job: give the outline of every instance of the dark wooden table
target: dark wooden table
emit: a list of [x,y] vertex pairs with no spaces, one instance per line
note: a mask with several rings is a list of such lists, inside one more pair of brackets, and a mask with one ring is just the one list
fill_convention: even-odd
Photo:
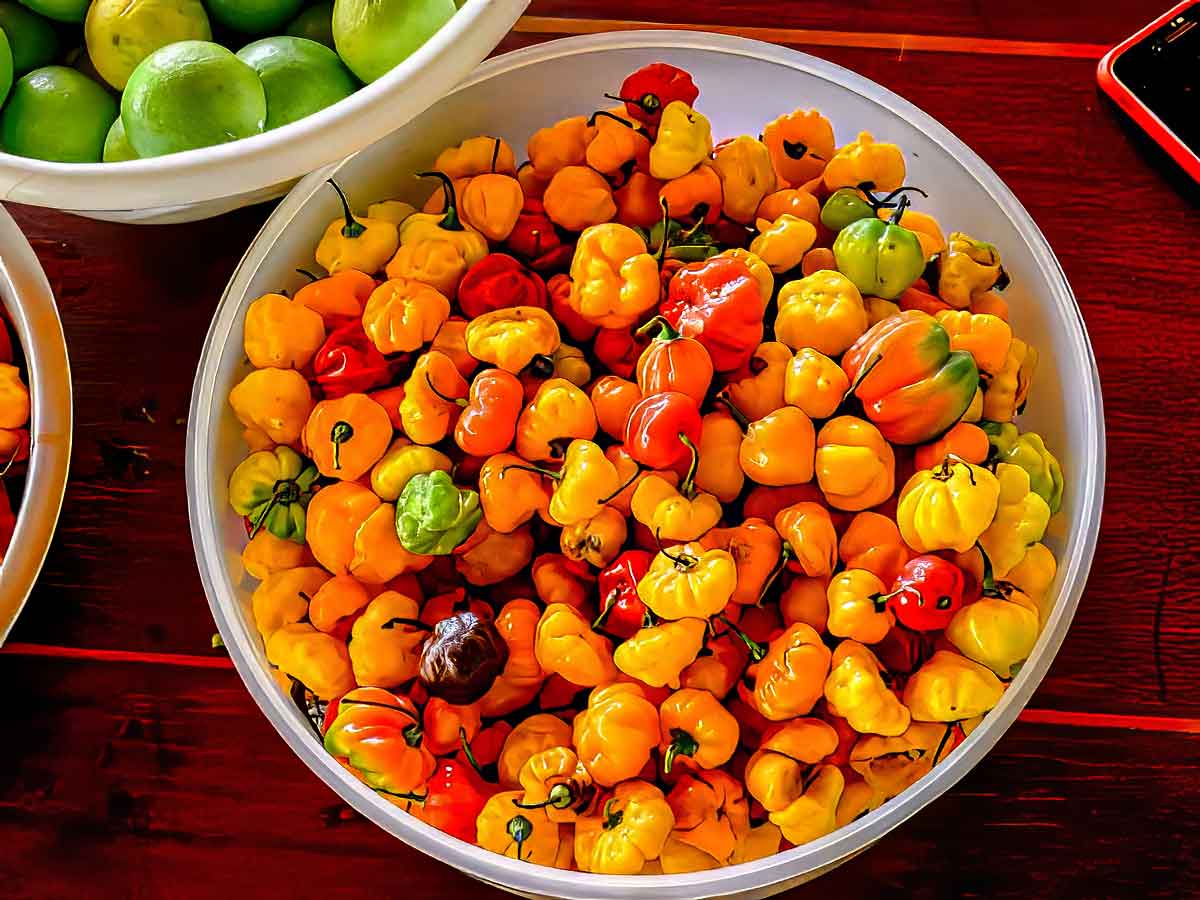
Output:
[[[878,2],[744,0],[715,4],[581,0],[536,0],[501,50],[570,33],[661,23],[728,30],[796,46],[856,70],[907,97],[951,128],[996,169],[1030,210],[1060,257],[1083,308],[1103,378],[1109,439],[1108,486],[1100,545],[1086,594],[1059,658],[1021,721],[960,785],[858,859],[794,896],[1035,897],[1200,895],[1200,688],[1200,537],[1196,375],[1200,360],[1200,223],[1195,192],[1127,127],[1094,87],[1095,60],[1150,15],[1140,0],[1022,0],[985,4],[952,0],[908,10]],[[364,896],[479,897],[492,891],[396,842],[351,812],[294,757],[254,706],[227,660],[209,650],[213,624],[194,568],[183,481],[184,423],[198,351],[221,289],[270,206],[260,206],[194,225],[154,228],[114,226],[31,208],[12,208],[48,272],[61,308],[75,374],[76,428],[72,475],[59,531],[38,587],[0,660],[8,707],[0,750],[0,892],[9,897]],[[145,451],[146,465],[127,466],[129,446]]]

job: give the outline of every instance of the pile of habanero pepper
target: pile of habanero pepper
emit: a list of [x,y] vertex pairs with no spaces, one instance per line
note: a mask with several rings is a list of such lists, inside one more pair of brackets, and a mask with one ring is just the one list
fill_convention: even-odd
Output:
[[1032,649],[1049,609],[1056,559],[1040,541],[1064,489],[1060,466],[1041,438],[1012,423],[1028,397],[1038,355],[1008,325],[1000,251],[910,208],[926,191],[906,184],[902,150],[863,133],[840,146],[820,112],[798,110],[715,146],[688,73],[660,63],[635,71],[613,95],[620,105],[552,123],[531,136],[522,165],[504,140],[480,135],[444,150],[422,176],[436,187],[423,210],[389,199],[354,213],[346,198],[314,251],[326,273],[290,296],[268,293],[248,307],[244,336],[251,370],[229,395],[252,452],[231,476],[229,499],[248,527],[244,568],[259,581],[252,612],[281,683],[311,715],[323,745],[368,786],[413,815],[468,842],[536,864],[611,874],[696,871],[752,860],[819,837],[885,803],[943,761],[996,703]]
[[8,485],[24,474],[21,465],[28,460],[30,452],[30,437],[29,424],[31,409],[30,393],[15,355],[13,342],[5,316],[0,311],[0,565],[8,552],[16,527],[16,515]]

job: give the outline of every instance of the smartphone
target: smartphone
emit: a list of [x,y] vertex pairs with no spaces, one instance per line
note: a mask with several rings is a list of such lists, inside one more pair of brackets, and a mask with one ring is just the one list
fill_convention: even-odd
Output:
[[1186,0],[1106,53],[1097,67],[1100,87],[1195,180],[1200,182],[1200,0]]

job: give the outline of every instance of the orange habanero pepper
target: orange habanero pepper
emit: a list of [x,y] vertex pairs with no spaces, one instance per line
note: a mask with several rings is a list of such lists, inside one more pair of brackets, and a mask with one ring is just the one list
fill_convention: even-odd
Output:
[[309,416],[303,435],[304,446],[322,475],[353,482],[368,472],[387,450],[392,438],[393,428],[387,412],[381,405],[363,393],[353,393],[336,399],[319,401]]

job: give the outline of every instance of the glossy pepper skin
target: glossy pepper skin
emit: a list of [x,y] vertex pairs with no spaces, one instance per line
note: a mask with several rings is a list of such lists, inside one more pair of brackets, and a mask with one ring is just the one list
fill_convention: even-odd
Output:
[[985,714],[998,703],[1004,691],[1004,686],[991,670],[952,651],[939,650],[912,675],[906,684],[903,695],[903,703],[909,710],[913,719],[919,722],[956,722]]
[[941,299],[958,310],[968,307],[973,295],[985,292],[992,288],[1000,278],[1002,270],[999,251],[992,243],[976,240],[961,232],[952,232],[949,238],[946,250],[938,259],[938,293]]
[[655,706],[646,699],[645,690],[632,683],[618,682],[593,689],[588,698],[587,706],[574,720],[571,739],[581,761],[596,784],[607,788],[634,777],[644,768],[659,740],[659,714]]
[[623,440],[629,413],[643,395],[637,384],[615,375],[605,375],[595,380],[590,390],[589,395],[600,429],[616,440]]
[[331,577],[318,566],[302,566],[269,574],[255,590],[250,601],[256,627],[264,638],[268,638],[277,630],[285,625],[297,623],[310,614],[310,604],[306,597],[313,598]]
[[588,440],[573,440],[567,447],[561,472],[549,473],[557,482],[549,506],[551,520],[565,527],[593,518],[601,512],[608,498],[620,489],[620,480],[615,467],[598,445]]
[[623,80],[617,99],[624,101],[626,110],[631,117],[652,128],[656,128],[665,108],[675,100],[691,106],[700,94],[690,74],[683,70],[666,63],[656,62],[642,67],[632,73]]
[[661,314],[683,336],[696,338],[708,350],[715,370],[719,372],[734,371],[747,362],[762,341],[762,307],[758,282],[744,261],[735,258],[718,256],[702,262],[684,265],[671,281],[666,300],[660,305]]
[[590,441],[596,435],[597,425],[595,411],[589,398],[580,388],[563,378],[551,378],[544,382],[518,419],[515,446],[518,455],[531,462],[560,461],[571,441],[577,439]]
[[654,336],[639,358],[636,369],[637,383],[643,396],[669,391],[676,391],[688,395],[699,404],[703,403],[713,379],[713,364],[706,348],[696,339],[683,337],[664,319],[656,318],[641,329],[641,333],[653,332]]
[[690,457],[693,448],[698,447],[700,439],[701,421],[697,404],[693,398],[673,390],[645,397],[631,408],[624,436],[625,447],[634,460],[653,469],[669,468]]
[[273,450],[258,451],[247,456],[235,469],[230,478],[228,496],[234,511],[247,518],[251,528],[251,536],[264,529],[275,537],[303,544],[305,536],[307,506],[312,496],[317,470],[291,448],[277,445]]
[[312,359],[312,367],[317,384],[327,399],[336,398],[351,393],[362,393],[387,383],[392,378],[392,367],[366,334],[360,320],[353,320],[333,329]]
[[347,574],[355,556],[354,543],[359,529],[381,505],[380,499],[374,492],[358,483],[342,481],[323,488],[314,494],[307,511],[306,540],[315,559],[334,575]]
[[702,646],[707,627],[705,619],[684,618],[642,628],[617,647],[614,653],[614,662],[619,670],[649,686],[679,688],[681,672],[695,660]]
[[780,721],[808,714],[822,695],[824,682],[830,669],[831,654],[815,630],[806,624],[798,623],[791,626],[769,643],[765,657],[759,662],[755,672],[752,696],[755,708],[770,721]]
[[756,213],[763,198],[775,190],[777,181],[770,151],[764,142],[743,134],[719,147],[714,158],[714,167],[721,179],[723,199],[722,208],[726,216],[737,222],[748,224],[754,221]]
[[519,307],[547,308],[548,304],[547,286],[541,277],[512,256],[501,253],[491,253],[467,272],[458,287],[458,302],[464,314],[470,319],[501,309]]
[[500,784],[505,787],[515,788],[520,785],[520,775],[529,759],[547,749],[570,746],[571,740],[571,729],[568,723],[554,715],[539,713],[527,717],[517,724],[504,741],[497,762],[497,773]]
[[662,703],[659,711],[661,736],[660,747],[664,774],[670,774],[676,763],[702,769],[714,769],[727,763],[737,748],[740,730],[737,721],[718,699],[706,690],[685,688],[675,692]]
[[817,436],[814,467],[816,479],[829,504],[838,509],[856,512],[882,503],[893,495],[895,483],[895,457],[892,448],[874,425],[867,421],[850,416],[840,416],[825,422]]
[[434,168],[453,179],[466,178],[487,173],[497,173],[515,175],[517,170],[514,152],[510,145],[502,139],[487,135],[479,135],[465,140],[457,145],[445,148],[436,158]]
[[422,555],[447,555],[469,538],[482,518],[478,492],[457,488],[446,471],[437,470],[416,475],[406,484],[397,501],[396,529],[401,543],[409,552]]
[[411,443],[405,438],[401,437],[396,439],[371,470],[370,476],[371,488],[382,500],[394,502],[408,482],[414,475],[439,470],[450,472],[453,462],[444,454],[432,447]]
[[[751,759],[747,767],[746,779],[749,792],[767,807],[770,821],[780,829],[784,838],[795,844],[803,844],[828,834],[836,828],[836,810],[844,788],[845,780],[841,770],[830,764],[816,765],[809,772],[782,754],[768,753]],[[772,808],[759,798],[766,796]],[[779,785],[772,792],[767,785]]]
[[421,684],[431,697],[439,697],[452,704],[464,706],[475,704],[486,694],[506,664],[508,649],[489,616],[480,616],[469,610],[455,612],[437,622],[432,632],[422,645],[418,671]]
[[935,763],[945,758],[954,747],[955,742],[948,738],[947,728],[939,723],[913,722],[905,732],[898,736],[863,735],[855,744],[850,753],[849,764],[876,796],[875,804],[898,794],[929,772]]
[[565,745],[546,749],[530,756],[520,770],[519,781],[525,796],[518,805],[522,808],[543,808],[549,820],[563,824],[573,824],[580,816],[589,815],[594,811],[598,793],[591,776],[573,749]]
[[795,350],[811,349],[829,356],[841,356],[868,328],[867,314],[860,291],[844,274],[830,270],[821,270],[804,278],[784,284],[779,293],[775,330],[777,339]]
[[768,122],[763,130],[763,140],[769,150],[774,167],[780,179],[794,185],[802,185],[820,176],[829,160],[833,157],[836,145],[832,126],[828,119],[815,109],[808,111],[797,109]]
[[674,620],[691,617],[707,618],[720,612],[728,602],[736,585],[736,567],[732,556],[723,549],[705,549],[697,544],[687,544],[661,550],[654,558],[647,573],[638,583],[638,595],[644,604],[659,618]]
[[527,155],[536,176],[546,182],[558,171],[567,166],[583,164],[586,160],[586,148],[595,135],[595,127],[587,125],[587,117],[581,115],[560,120],[553,125],[541,128],[532,135],[527,144]]
[[811,419],[797,407],[786,406],[748,424],[739,448],[739,461],[744,474],[759,485],[783,486],[800,484],[813,480],[816,434]]
[[782,274],[799,266],[804,256],[814,244],[818,235],[813,223],[785,212],[772,222],[765,219],[757,219],[755,224],[759,234],[751,241],[749,250],[763,261],[775,275]]
[[331,755],[345,760],[349,768],[372,789],[394,796],[403,796],[417,792],[434,772],[437,761],[423,745],[421,721],[414,705],[408,698],[377,688],[359,688],[349,692],[338,701],[336,714],[324,735],[325,748]]
[[750,833],[749,807],[742,783],[722,770],[682,775],[666,798],[675,816],[675,829],[672,833],[673,838],[708,855],[715,864],[730,864]]
[[996,476],[987,470],[969,463],[948,459],[935,470],[923,470],[914,474],[902,490],[897,508],[896,519],[905,542],[919,554],[948,548],[964,553],[972,547],[992,522],[999,504],[1001,486]]
[[903,734],[911,722],[909,711],[886,685],[881,675],[882,666],[872,652],[862,644],[853,640],[844,640],[834,651],[830,673],[825,683],[824,692],[826,701],[832,713],[846,718],[855,731],[892,736]]
[[616,223],[606,223],[585,228],[577,241],[570,268],[571,288],[568,304],[582,319],[602,328],[626,329],[659,301],[661,289],[657,261],[648,253],[645,241],[630,227]]
[[325,326],[321,316],[303,304],[278,294],[266,294],[251,303],[245,314],[243,342],[247,357],[256,368],[270,367],[300,369],[307,365],[326,338]]
[[461,207],[460,212],[464,221],[490,241],[500,242],[507,238],[515,226],[524,202],[523,190],[518,180],[512,175],[488,172],[471,177],[465,186],[460,199]]
[[866,644],[874,644],[884,639],[895,623],[895,616],[889,608],[886,585],[873,573],[860,569],[846,569],[833,577],[826,590],[829,609],[828,627],[830,634]]
[[575,824],[575,862],[582,871],[611,875],[635,875],[640,873],[648,861],[658,858],[674,825],[674,816],[661,790],[647,782],[635,779],[619,784],[606,796],[597,815],[580,817]]
[[450,314],[449,300],[439,290],[422,282],[404,278],[390,278],[373,291],[364,309],[362,319],[364,329],[378,350],[385,355],[413,351],[432,341]]
[[589,124],[595,128],[595,135],[588,144],[585,159],[589,167],[603,175],[610,177],[619,176],[625,166],[638,165],[643,171],[648,165],[648,155],[651,143],[647,132],[620,107],[612,110],[600,110],[593,113],[589,119]]
[[722,503],[731,503],[740,495],[745,481],[745,474],[740,465],[739,455],[743,434],[740,426],[728,411],[719,409],[706,415],[702,418],[698,461],[694,477],[695,486],[712,495]]
[[736,585],[730,599],[735,603],[746,606],[758,603],[781,563],[782,541],[770,523],[760,518],[750,516],[737,525],[709,530],[700,540],[700,545],[707,549],[720,549],[728,552],[733,560],[736,571]]
[[888,300],[895,300],[920,277],[925,268],[925,256],[917,235],[901,224],[904,203],[887,222],[874,217],[857,220],[844,227],[834,241],[833,250],[838,269],[848,277],[862,293]]
[[[292,444],[298,439],[314,403],[310,388],[304,377],[294,370],[267,368],[252,371],[230,391],[229,402],[244,428],[244,436],[251,449],[267,449],[278,444]],[[19,384],[19,376],[14,379]]]
[[652,473],[639,479],[630,502],[632,517],[659,540],[680,541],[694,541],[718,523],[722,514],[721,504],[713,495],[695,491],[691,486],[692,474],[685,478],[678,489],[668,480]]
[[588,227],[609,222],[616,216],[617,210],[611,186],[605,177],[588,165],[573,165],[561,168],[552,177],[542,197],[543,205],[547,216],[556,224],[569,231],[579,232]]
[[1010,584],[1000,584],[995,595],[990,594],[958,610],[946,628],[945,635],[948,641],[967,658],[986,666],[1003,679],[1010,679],[1016,675],[1021,665],[1031,654],[1040,632],[1039,608],[1032,598]]
[[348,269],[354,269],[369,274],[379,271],[397,250],[399,240],[396,226],[390,222],[354,216],[340,187],[330,179],[329,183],[337,193],[343,207],[343,215],[330,222],[315,251],[316,262],[333,275]]
[[962,606],[966,580],[961,569],[949,561],[933,555],[923,555],[910,560],[898,575],[889,593],[888,605],[902,625],[914,631],[939,631],[945,629]]
[[420,173],[420,177],[436,177],[442,181],[444,213],[417,213],[407,217],[399,227],[399,242],[401,246],[413,244],[428,240],[443,240],[452,244],[461,256],[467,269],[484,259],[489,250],[487,239],[477,231],[464,225],[458,213],[454,186],[449,177],[440,172]]
[[435,444],[442,440],[450,430],[452,417],[458,411],[457,400],[467,396],[468,386],[451,359],[439,351],[431,350],[418,357],[411,374],[404,386],[404,397],[397,410],[405,433],[414,443],[425,445]]
[[984,422],[982,429],[999,462],[1016,465],[1026,471],[1030,481],[1030,489],[1045,501],[1052,515],[1058,512],[1061,507],[1063,488],[1063,476],[1061,466],[1056,458],[1046,447],[1042,436],[1034,432],[1019,432],[1016,426],[1006,422]]
[[[401,619],[411,622],[415,620],[419,609],[417,600],[395,591],[384,591],[368,603],[360,616],[354,620],[348,638],[349,653],[356,682],[361,686],[394,688],[417,676],[421,645],[426,636],[425,630],[394,620]],[[332,582],[327,582],[324,588],[328,589]]]
[[706,117],[681,100],[673,100],[663,108],[655,140],[649,155],[650,175],[665,182],[684,175],[709,156],[713,148],[711,125]]
[[507,450],[514,440],[518,418],[524,406],[523,387],[515,375],[498,368],[490,368],[479,373],[472,381],[468,398],[454,428],[454,442],[466,453],[476,456],[490,456]]
[[873,422],[887,440],[894,444],[917,444],[930,440],[953,425],[967,411],[978,385],[978,370],[970,353],[950,350],[948,333],[931,316],[916,310],[910,310],[880,322],[863,334],[847,351],[842,360],[842,367],[854,388],[854,394],[862,401],[867,418]]
[[477,835],[476,822],[494,789],[483,781],[469,764],[457,759],[443,759],[437,761],[436,769],[425,785],[426,798],[411,811],[423,821],[451,835],[469,843],[475,843]]
[[950,455],[956,456],[970,463],[981,464],[985,462],[991,452],[987,431],[974,424],[961,420],[941,437],[927,444],[923,444],[916,448],[913,459],[914,466],[918,469],[929,469],[936,468]]
[[638,593],[638,584],[649,570],[654,555],[644,550],[627,550],[615,558],[599,573],[597,584],[600,600],[600,615],[594,625],[622,639],[632,637],[645,623],[647,610]]
[[523,791],[511,790],[494,794],[486,802],[476,821],[477,843],[482,848],[536,865],[553,866],[560,864],[562,855],[561,838],[559,825],[549,820],[544,810],[538,809],[525,810],[517,806],[523,795]]
[[548,312],[536,306],[519,306],[497,309],[481,314],[472,319],[466,329],[467,350],[476,358],[517,375],[537,358],[551,356],[561,343],[558,326]]
[[315,280],[296,291],[294,302],[304,306],[319,314],[328,328],[361,316],[364,305],[377,284],[370,274],[353,269],[348,269],[333,275]]
[[840,147],[824,168],[823,179],[826,189],[831,192],[843,187],[856,187],[865,182],[870,182],[873,190],[888,192],[895,190],[903,185],[906,171],[903,155],[895,144],[876,142],[870,132],[860,132],[856,140]]
[[768,341],[759,345],[744,367],[727,375],[724,394],[745,417],[752,421],[762,418],[786,405],[785,390],[788,369],[793,358],[792,351],[784,344],[778,341]]
[[789,353],[784,380],[784,399],[787,404],[798,408],[812,419],[826,419],[832,417],[843,402],[850,387],[850,381],[839,365],[828,356],[810,347],[803,347],[793,356]]
[[1019,338],[1013,338],[1004,365],[983,392],[981,416],[989,421],[1008,422],[1022,409],[1026,403],[1038,362],[1038,354],[1035,348]]
[[393,430],[391,422],[385,409],[365,394],[354,393],[336,399],[317,402],[311,413],[302,436],[303,443],[322,475],[341,480],[354,481],[366,474],[383,455],[391,442]]
[[810,773],[809,768],[830,757],[838,746],[838,736],[834,729],[822,720],[811,718],[799,718],[772,726],[764,730],[761,745],[747,762],[744,777],[747,790],[767,812],[772,814],[784,811],[801,797]]
[[535,650],[538,663],[546,674],[559,674],[572,683],[584,687],[592,687],[610,682],[616,677],[611,642],[594,631],[586,618],[576,609],[561,603],[548,605],[542,615],[536,631]]
[[1004,578],[1024,557],[1028,548],[1042,539],[1050,517],[1050,510],[1045,500],[1032,490],[1029,475],[1022,467],[1008,463],[999,463],[996,467],[996,478],[999,484],[999,499],[994,519],[979,538],[979,544],[991,563],[992,571],[996,578]]
[[990,314],[978,314],[965,310],[945,310],[935,314],[936,319],[948,333],[952,350],[962,350],[971,353],[980,372],[994,376],[1000,371],[1005,362],[1012,339],[1012,329],[1006,321]]
[[775,529],[791,549],[793,557],[790,567],[810,577],[830,576],[836,567],[838,538],[830,515],[826,508],[816,502],[800,501],[784,508],[777,513],[774,520]]
[[481,508],[489,526],[497,532],[506,533],[514,531],[537,514],[547,518],[551,492],[540,473],[528,471],[522,458],[510,453],[501,453],[489,457],[481,467],[478,480]]

